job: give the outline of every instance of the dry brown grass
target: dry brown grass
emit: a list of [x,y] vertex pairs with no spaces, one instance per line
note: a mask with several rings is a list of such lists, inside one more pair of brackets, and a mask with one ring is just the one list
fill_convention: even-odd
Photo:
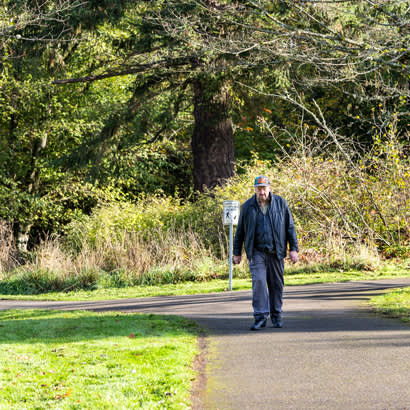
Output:
[[[213,258],[211,252],[205,247],[198,234],[191,229],[177,231],[173,229],[164,232],[159,229],[152,232],[148,238],[136,232],[121,234],[121,240],[107,239],[96,247],[84,242],[78,254],[65,249],[60,237],[51,237],[42,241],[32,254],[31,260],[25,264],[25,271],[45,271],[57,273],[61,278],[75,276],[87,271],[101,271],[110,272],[118,270],[124,270],[135,276],[140,276],[154,267],[166,267],[168,271],[185,270],[194,270],[198,260],[206,258]],[[2,253],[7,253],[7,249],[2,249]]]

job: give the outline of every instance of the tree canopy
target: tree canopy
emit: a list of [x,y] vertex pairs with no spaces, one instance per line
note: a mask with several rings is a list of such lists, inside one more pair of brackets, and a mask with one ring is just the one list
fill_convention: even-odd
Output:
[[241,1],[188,0],[118,1],[79,0],[75,1],[51,0],[36,2],[22,0],[4,2],[0,8],[0,97],[2,108],[0,120],[0,200],[8,206],[2,208],[0,217],[13,224],[17,236],[27,242],[27,236],[60,230],[66,222],[80,214],[89,212],[99,201],[117,198],[136,199],[140,194],[158,192],[189,197],[193,191],[211,188],[232,176],[237,160],[249,160],[254,154],[273,161],[285,151],[292,152],[294,137],[302,135],[307,141],[322,138],[321,156],[350,144],[359,152],[368,151],[393,131],[404,143],[408,142],[408,128],[410,8],[406,2],[396,0],[326,1],[245,0]]

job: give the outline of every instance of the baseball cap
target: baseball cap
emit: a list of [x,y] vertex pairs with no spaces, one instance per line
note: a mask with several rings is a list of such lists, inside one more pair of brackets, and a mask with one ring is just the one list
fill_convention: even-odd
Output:
[[255,187],[258,186],[270,186],[270,182],[269,179],[265,176],[262,175],[255,178],[255,184],[254,182]]

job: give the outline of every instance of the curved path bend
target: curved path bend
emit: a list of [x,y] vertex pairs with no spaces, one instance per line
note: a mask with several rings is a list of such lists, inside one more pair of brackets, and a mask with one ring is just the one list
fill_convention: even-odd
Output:
[[398,320],[378,317],[371,312],[366,303],[369,298],[392,288],[410,286],[410,278],[390,280],[353,282],[289,287],[285,287],[284,304],[284,326],[281,330],[269,327],[257,332],[250,332],[249,327],[252,323],[250,291],[242,291],[186,296],[174,296],[94,302],[40,302],[0,300],[0,309],[21,308],[87,309],[96,311],[115,310],[127,312],[143,312],[180,315],[194,320],[207,330],[208,336],[206,373],[207,385],[195,398],[195,408],[219,410],[238,409],[370,409],[410,409],[410,326]]

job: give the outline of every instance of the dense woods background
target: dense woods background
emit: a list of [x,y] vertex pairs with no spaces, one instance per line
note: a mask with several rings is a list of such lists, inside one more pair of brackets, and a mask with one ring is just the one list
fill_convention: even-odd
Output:
[[[358,247],[385,257],[409,256],[410,227],[409,94],[410,3],[396,0],[329,1],[245,1],[184,0],[154,1],[20,0],[0,3],[0,171],[1,271],[8,272],[34,256],[24,253],[52,244],[70,263],[45,268],[53,272],[79,263],[77,269],[89,273],[91,268],[111,272],[125,267],[128,271],[147,272],[155,264],[175,271],[176,261],[223,257],[225,234],[220,224],[220,211],[223,199],[243,200],[252,193],[251,182],[255,173],[271,174],[275,190],[288,200],[295,215],[305,256],[359,254]],[[90,251],[110,242],[113,248],[99,252],[102,261],[90,263]],[[138,242],[138,256],[123,256]],[[185,272],[199,272],[207,269],[189,266]],[[179,250],[164,252],[172,242]],[[86,262],[77,262],[82,251]]]

